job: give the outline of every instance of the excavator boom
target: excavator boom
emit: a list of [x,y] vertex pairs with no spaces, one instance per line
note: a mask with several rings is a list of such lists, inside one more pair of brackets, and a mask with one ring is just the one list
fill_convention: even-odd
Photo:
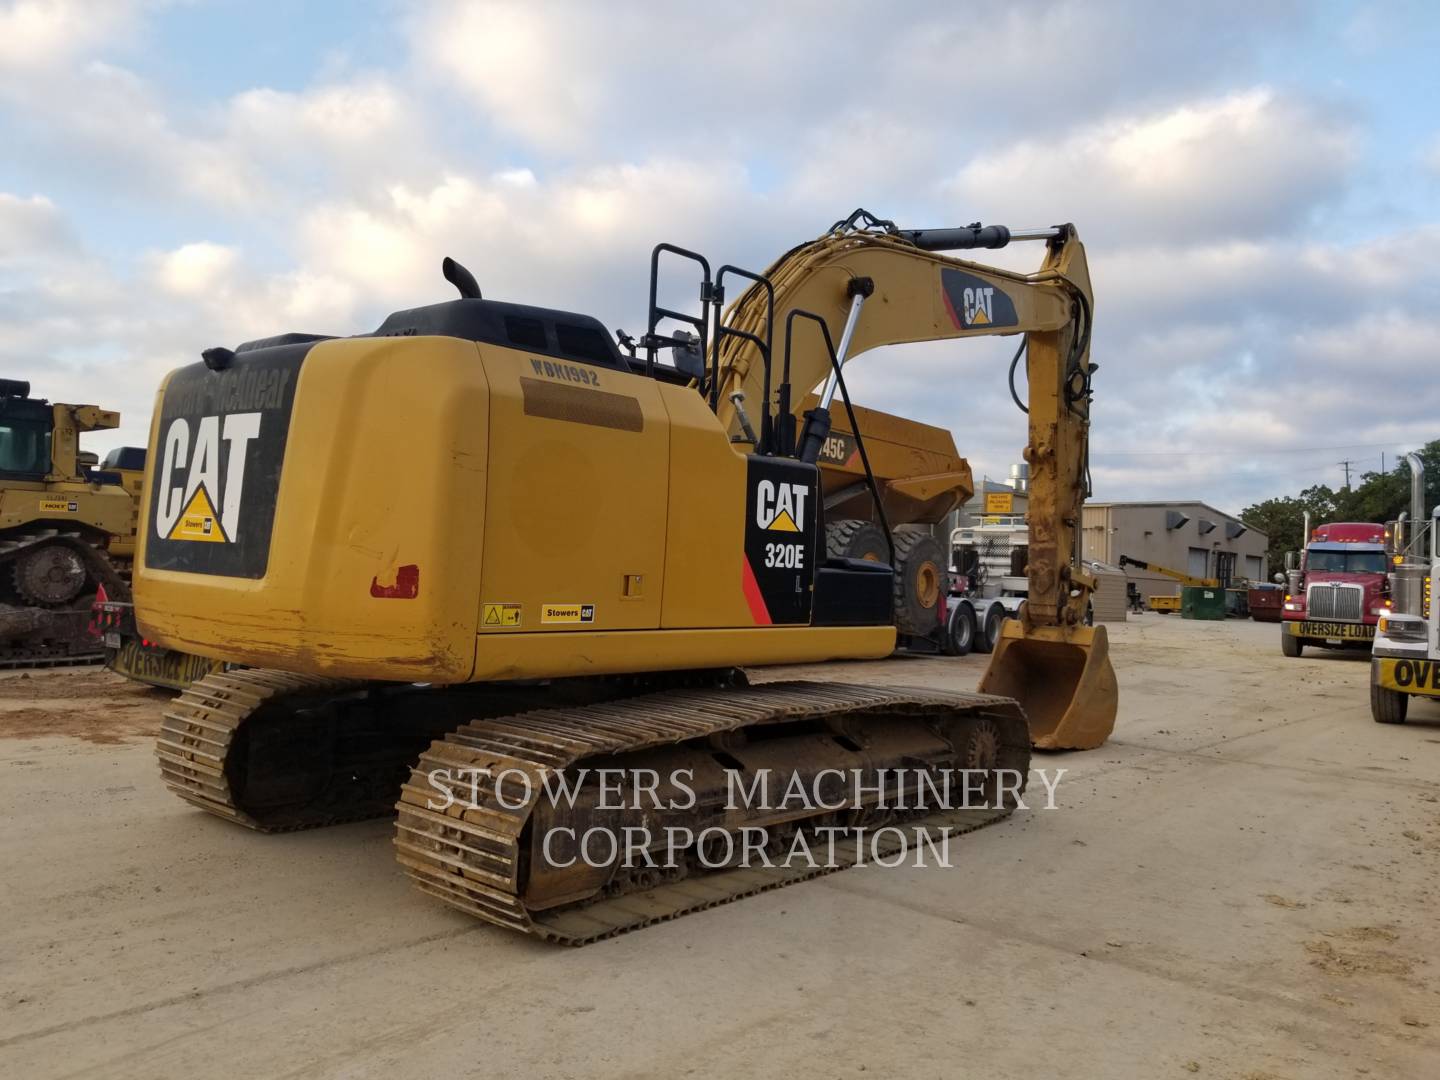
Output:
[[[720,419],[733,428],[736,400],[762,403],[761,426],[778,446],[789,445],[792,430],[814,411],[797,407],[805,392],[820,385],[818,405],[829,407],[837,379],[824,349],[795,349],[796,312],[819,317],[827,340],[837,340],[840,365],[881,346],[944,339],[1023,334],[1030,434],[1024,457],[1030,465],[1028,596],[1017,625],[1007,626],[980,689],[1018,699],[1025,708],[1036,746],[1061,749],[1098,747],[1112,730],[1119,700],[1105,630],[1082,625],[1093,581],[1079,559],[1080,513],[1089,486],[1088,443],[1092,371],[1089,348],[1093,301],[1084,248],[1073,226],[1013,231],[998,227],[901,230],[860,210],[819,239],[789,251],[764,274],[773,291],[751,287],[734,306],[727,321],[739,333],[719,334],[715,349]],[[1036,273],[1018,273],[948,256],[943,250],[1002,247],[1016,241],[1043,241],[1046,252]],[[769,327],[786,326],[785,362],[778,372],[759,344]]]

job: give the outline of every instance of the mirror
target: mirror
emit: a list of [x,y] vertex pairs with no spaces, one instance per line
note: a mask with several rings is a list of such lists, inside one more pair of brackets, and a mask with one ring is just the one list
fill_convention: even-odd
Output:
[[1286,551],[1284,559],[1284,565],[1286,572],[1291,571],[1296,569],[1297,565],[1297,553],[1294,551]]
[[1285,585],[1285,574],[1277,571],[1272,577],[1273,582],[1279,585]]

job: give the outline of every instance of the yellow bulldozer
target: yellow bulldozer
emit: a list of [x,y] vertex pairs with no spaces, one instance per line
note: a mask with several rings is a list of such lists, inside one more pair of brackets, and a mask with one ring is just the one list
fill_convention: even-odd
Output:
[[112,452],[102,466],[95,454],[80,450],[79,438],[82,433],[116,428],[119,414],[93,406],[56,403],[31,397],[29,382],[0,378],[0,666],[55,665],[99,660],[101,652],[88,631],[91,601],[99,587],[116,596],[129,595],[126,580],[134,550],[142,472],[133,450]]
[[[1032,745],[1098,746],[1113,727],[1118,695],[1104,631],[1081,623],[1093,582],[1076,557],[1091,400],[1091,292],[1083,249],[1072,225],[1014,232],[996,226],[909,230],[859,211],[756,275],[665,243],[652,252],[648,330],[637,342],[575,312],[487,300],[467,270],[447,258],[442,269],[460,298],[390,315],[375,332],[343,339],[293,334],[204,351],[202,361],[166,376],[153,421],[135,594],[140,631],[163,646],[248,665],[196,681],[167,708],[156,749],[166,783],[187,802],[252,829],[284,831],[394,812],[397,858],[422,892],[494,924],[578,944],[844,866],[864,856],[850,832],[820,867],[734,858],[758,829],[762,854],[822,833],[888,824],[965,830],[1004,816],[1019,797],[1000,778],[1027,772]],[[748,685],[744,667],[886,657],[896,645],[893,563],[827,554],[819,459],[842,408],[877,517],[885,504],[844,381],[845,364],[882,345],[996,334],[1024,335],[1031,470],[1029,600],[1005,631],[977,694],[798,680]],[[964,772],[991,794],[981,806],[885,801],[886,775],[911,797],[938,777]],[[1044,247],[1038,271],[1017,274],[942,254],[1025,241]],[[662,306],[658,279],[683,265],[700,281],[699,311]],[[777,770],[815,802],[734,801]],[[604,778],[616,774],[619,806]]]

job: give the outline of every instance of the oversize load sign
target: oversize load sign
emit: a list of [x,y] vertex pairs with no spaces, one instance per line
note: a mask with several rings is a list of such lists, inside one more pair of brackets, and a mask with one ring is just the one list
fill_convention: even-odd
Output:
[[1373,661],[1375,668],[1374,677],[1377,686],[1410,694],[1440,697],[1440,661],[1424,659],[1402,659],[1380,658]]
[[144,648],[139,640],[127,637],[110,662],[111,670],[123,675],[181,690],[212,672],[223,670],[224,662],[209,658],[170,650]]
[[1291,636],[1325,639],[1371,640],[1375,634],[1375,626],[1370,624],[1340,623],[1305,620],[1289,622],[1288,627]]

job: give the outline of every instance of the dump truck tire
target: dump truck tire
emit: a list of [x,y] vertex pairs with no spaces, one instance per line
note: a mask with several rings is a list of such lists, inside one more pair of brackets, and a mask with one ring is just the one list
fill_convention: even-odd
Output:
[[1371,714],[1375,722],[1386,724],[1405,724],[1408,708],[1408,695],[1371,683]]
[[1292,658],[1301,657],[1303,650],[1303,646],[1299,638],[1290,633],[1287,626],[1282,624],[1281,639],[1282,652],[1284,656]]
[[831,558],[849,558],[886,563],[890,562],[890,551],[884,531],[878,524],[862,519],[842,519],[825,525],[826,555]]
[[900,632],[920,636],[929,635],[939,622],[938,607],[949,591],[949,575],[941,546],[925,527],[906,525],[894,530],[895,558],[895,621]]

